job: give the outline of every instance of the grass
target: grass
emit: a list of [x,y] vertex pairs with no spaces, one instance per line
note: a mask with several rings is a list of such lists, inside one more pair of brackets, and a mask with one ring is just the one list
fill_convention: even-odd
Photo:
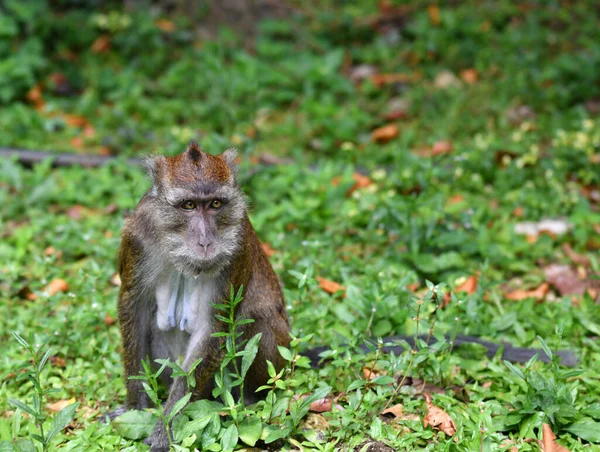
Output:
[[[138,168],[126,165],[123,158],[148,152],[177,153],[194,137],[212,154],[235,144],[242,155],[240,175],[252,206],[251,219],[262,241],[274,250],[270,260],[283,282],[294,335],[309,345],[329,344],[336,353],[317,370],[290,367],[268,402],[292,401],[294,395],[322,393],[328,385],[333,410],[306,414],[304,405],[278,415],[289,434],[269,444],[276,450],[362,450],[372,440],[396,450],[538,450],[543,424],[549,424],[561,444],[572,450],[597,450],[599,425],[600,312],[596,304],[600,213],[600,132],[598,115],[600,43],[595,39],[599,10],[585,2],[465,2],[439,8],[417,1],[393,10],[364,1],[307,7],[293,20],[261,21],[253,50],[244,50],[245,37],[225,30],[212,40],[199,40],[186,17],[168,17],[159,11],[122,12],[119,7],[90,11],[40,2],[6,1],[0,23],[0,146],[115,155],[119,158],[104,168],[52,168],[48,162],[27,171],[12,161],[0,161],[0,338],[5,347],[0,362],[0,450],[32,450],[26,440],[43,425],[47,433],[60,408],[78,402],[75,416],[47,446],[64,450],[144,450],[133,433],[98,424],[96,420],[125,399],[116,311],[117,288],[112,282],[123,219],[150,185]],[[369,337],[431,332],[436,335],[464,333],[523,346],[572,349],[578,356],[580,373],[538,362],[509,367],[498,357],[488,360],[477,346],[451,352],[447,342],[394,356],[380,354],[375,341],[368,356],[357,349]],[[244,425],[230,414],[195,432],[203,448],[227,449],[234,444],[231,425]],[[422,424],[430,409],[422,392],[453,419],[457,431],[452,436]],[[48,390],[38,418],[8,402],[9,398],[31,403],[38,377]],[[12,333],[17,331],[38,358],[51,349],[43,372],[24,371],[33,378],[18,378],[31,361]],[[552,263],[570,266],[569,282],[592,289],[575,296],[546,271]],[[554,218],[568,230],[519,235],[518,224]],[[273,439],[276,423],[262,405],[246,408],[247,418],[261,418],[262,438]],[[371,76],[358,80],[360,64],[364,73],[393,74],[395,82]],[[59,278],[68,284],[50,296],[46,285]],[[381,415],[382,409],[402,403],[402,415]],[[343,286],[332,294],[323,289],[329,280]],[[477,275],[477,286],[465,289],[464,281]],[[521,293],[543,287],[530,298]],[[184,437],[182,451],[194,444]]]

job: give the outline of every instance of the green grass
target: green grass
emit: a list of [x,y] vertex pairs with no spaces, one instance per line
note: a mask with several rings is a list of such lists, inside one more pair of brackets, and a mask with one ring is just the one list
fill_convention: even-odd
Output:
[[[50,401],[79,401],[74,420],[50,444],[61,450],[142,450],[146,447],[97,422],[98,417],[117,407],[125,398],[116,310],[117,287],[111,283],[124,218],[150,185],[138,168],[125,165],[123,157],[155,151],[170,154],[181,152],[190,139],[199,139],[207,152],[217,153],[235,144],[242,155],[240,175],[251,204],[251,218],[260,238],[276,251],[270,259],[283,282],[293,333],[313,345],[328,344],[339,353],[317,371],[297,370],[275,397],[313,393],[326,384],[340,409],[308,416],[323,432],[315,436],[292,421],[294,431],[272,448],[290,451],[301,442],[305,450],[350,450],[372,439],[398,450],[505,450],[514,444],[523,451],[540,449],[527,438],[541,438],[541,425],[547,422],[569,450],[599,450],[600,311],[592,296],[562,296],[554,284],[543,301],[506,299],[507,287],[530,290],[546,282],[544,267],[556,263],[580,267],[593,282],[600,271],[600,203],[590,192],[600,188],[600,121],[593,111],[600,97],[600,41],[595,37],[600,11],[588,2],[544,2],[472,1],[441,7],[438,25],[424,2],[411,2],[401,20],[377,32],[376,18],[391,18],[367,0],[336,6],[332,0],[303,11],[295,20],[261,22],[253,51],[244,50],[245,37],[226,30],[213,40],[199,40],[186,17],[172,17],[176,30],[167,33],[154,25],[159,13],[125,13],[117,9],[86,11],[39,2],[6,1],[0,20],[0,146],[76,152],[108,152],[122,157],[103,169],[52,168],[46,163],[27,171],[12,161],[0,161],[0,339],[3,345],[0,371],[0,450],[33,450],[15,440],[39,431],[32,419],[7,402],[8,397],[30,403],[34,385],[16,377],[28,359],[12,332],[53,351],[42,377]],[[570,375],[548,364],[534,363],[525,371],[526,383],[497,357],[488,361],[476,347],[450,354],[448,344],[398,356],[364,355],[356,347],[369,337],[428,332],[440,334],[466,333],[521,346],[567,348],[579,355],[581,375]],[[452,438],[421,423],[427,407],[416,378],[438,387],[432,402],[453,417],[458,432]],[[568,233],[552,236],[542,233],[534,244],[515,232],[516,223],[557,217],[569,223]],[[445,308],[437,308],[426,280],[440,285],[439,293],[449,292],[475,273],[480,275],[477,292],[457,294]],[[378,86],[369,79],[355,84],[348,75],[362,63],[384,74],[406,74],[411,81]],[[371,131],[388,123],[398,126],[399,136],[384,144],[373,142]],[[362,367],[404,380],[398,391],[384,379],[366,383]],[[337,281],[345,287],[345,296],[323,292],[316,277]],[[403,403],[404,415],[395,421],[379,416],[386,404]],[[423,151],[439,141],[451,141],[454,150],[434,157]],[[69,290],[49,296],[42,289],[53,279],[65,279]],[[256,161],[265,151],[293,162],[267,166]],[[355,171],[367,176],[373,184],[350,193]],[[589,259],[589,266],[575,264],[565,251],[565,243]],[[440,87],[439,74],[447,70],[457,78],[451,86]],[[97,53],[91,49],[101,36],[108,36],[110,49]],[[399,103],[405,107],[405,119],[384,119]],[[475,68],[478,81],[466,84],[459,75]],[[36,110],[30,90],[36,85],[43,95]],[[230,421],[223,419],[211,435],[223,435]],[[46,432],[55,414],[44,405]],[[518,106],[530,113],[515,120]],[[416,294],[406,286],[418,282]],[[260,417],[261,405],[249,413]]]

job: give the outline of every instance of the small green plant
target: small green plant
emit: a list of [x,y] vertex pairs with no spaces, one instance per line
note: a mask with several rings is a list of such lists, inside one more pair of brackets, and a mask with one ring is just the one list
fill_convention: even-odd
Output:
[[[62,431],[73,418],[80,402],[75,402],[61,409],[52,420],[44,410],[48,395],[57,391],[52,388],[45,387],[43,376],[44,370],[52,351],[49,347],[44,351],[44,344],[37,347],[31,344],[32,338],[28,342],[17,333],[13,331],[13,336],[21,346],[29,353],[30,359],[19,368],[16,379],[17,382],[29,381],[33,387],[33,391],[31,395],[31,404],[12,398],[8,398],[8,403],[16,409],[15,417],[19,418],[23,412],[32,417],[39,433],[31,433],[30,437],[41,445],[43,451],[50,450],[50,445],[55,436]],[[34,450],[34,444],[28,439],[20,440],[22,450]],[[51,420],[50,426],[46,425]]]
[[[582,374],[583,370],[577,369],[565,370],[561,368],[559,357],[539,335],[537,338],[544,352],[551,361],[549,373],[545,367],[539,371],[533,369],[538,357],[537,353],[528,361],[523,369],[507,361],[503,361],[513,374],[518,377],[524,392],[517,394],[513,405],[515,409],[506,416],[505,427],[512,428],[519,427],[525,435],[533,435],[533,428],[540,427],[542,423],[549,423],[554,432],[566,430],[587,441],[600,441],[600,423],[584,416],[575,408],[576,404],[578,381],[572,379]],[[563,326],[556,326],[557,345],[561,342],[563,334]]]

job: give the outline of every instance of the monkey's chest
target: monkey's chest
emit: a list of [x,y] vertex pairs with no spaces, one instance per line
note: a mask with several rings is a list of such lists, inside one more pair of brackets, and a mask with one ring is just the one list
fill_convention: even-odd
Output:
[[162,275],[156,287],[156,323],[158,330],[164,332],[177,331],[193,335],[212,323],[212,309],[211,304],[219,301],[216,281],[212,278],[204,276],[193,278],[172,270]]

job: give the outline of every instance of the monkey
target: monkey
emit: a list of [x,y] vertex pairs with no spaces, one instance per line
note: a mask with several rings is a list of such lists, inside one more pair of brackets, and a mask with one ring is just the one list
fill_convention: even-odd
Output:
[[[123,228],[118,264],[121,283],[118,301],[118,317],[122,339],[122,350],[127,394],[126,409],[145,409],[151,405],[139,379],[129,379],[142,371],[142,359],[154,364],[157,359],[176,360],[183,356],[183,368],[189,372],[193,363],[202,358],[194,373],[196,384],[192,392],[192,400],[212,397],[213,377],[222,359],[224,338],[211,335],[225,330],[223,323],[215,318],[214,304],[229,298],[230,287],[237,291],[241,286],[243,298],[236,310],[236,317],[255,320],[242,326],[243,338],[248,339],[262,332],[257,356],[247,375],[243,398],[251,402],[256,400],[255,390],[268,381],[267,360],[271,361],[277,370],[285,364],[276,346],[289,346],[290,328],[280,283],[249,220],[245,198],[236,178],[235,150],[230,149],[216,156],[204,152],[197,143],[191,142],[183,153],[172,157],[154,156],[147,159],[145,166],[153,184],[142,198]],[[187,384],[183,377],[172,378],[166,370],[160,377],[169,390],[165,411],[169,413],[175,403],[187,394]],[[160,422],[148,440],[153,452],[167,451],[170,446],[166,430]]]

